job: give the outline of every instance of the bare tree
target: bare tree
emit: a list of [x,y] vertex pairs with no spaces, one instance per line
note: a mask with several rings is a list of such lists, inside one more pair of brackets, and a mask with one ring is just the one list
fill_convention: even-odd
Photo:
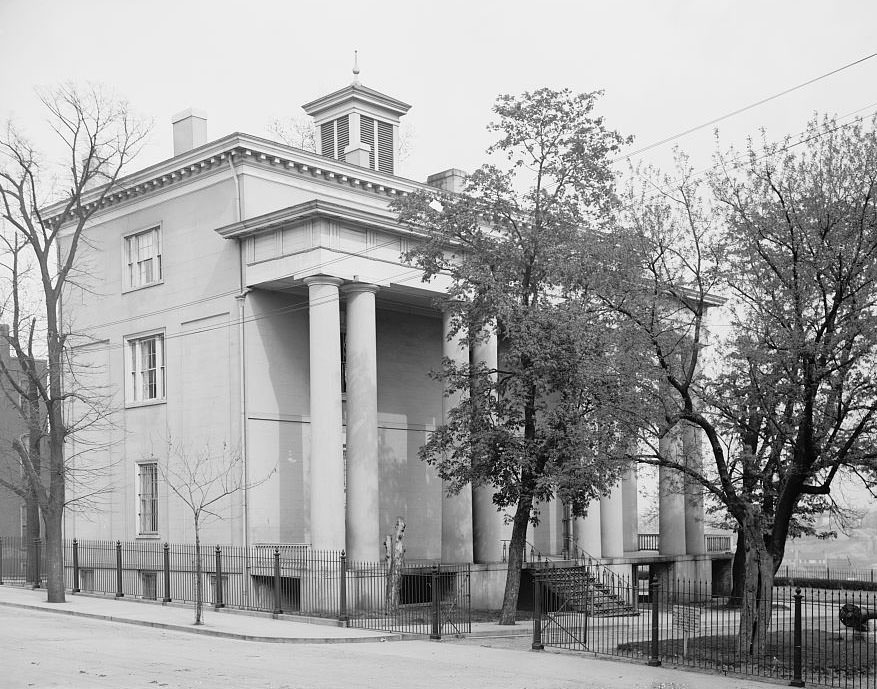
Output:
[[[95,417],[86,410],[77,421],[69,410],[74,403],[87,410],[94,409],[89,394],[65,386],[69,375],[69,350],[73,333],[61,315],[61,298],[76,276],[76,263],[88,221],[99,211],[107,195],[115,191],[124,168],[139,151],[148,129],[132,116],[126,103],[95,87],[64,85],[39,96],[49,115],[49,123],[64,152],[65,161],[58,172],[40,158],[35,148],[10,123],[0,141],[0,217],[4,221],[0,233],[0,269],[10,293],[0,303],[11,326],[6,339],[19,363],[14,371],[3,365],[0,372],[10,393],[35,401],[40,410],[20,410],[46,420],[37,431],[33,426],[28,441],[14,443],[26,485],[40,507],[46,538],[48,601],[64,602],[62,523],[73,466],[65,454],[66,439]],[[2,485],[20,494],[22,486],[4,480]]]
[[210,520],[223,518],[218,509],[223,501],[235,494],[262,484],[273,474],[274,469],[266,476],[254,482],[247,481],[240,452],[229,449],[228,443],[223,442],[220,448],[213,448],[208,442],[196,450],[192,450],[183,444],[170,439],[167,443],[167,465],[159,464],[159,470],[168,487],[188,509],[192,516],[195,540],[195,558],[196,592],[194,625],[203,624],[203,569],[201,547],[201,527]]

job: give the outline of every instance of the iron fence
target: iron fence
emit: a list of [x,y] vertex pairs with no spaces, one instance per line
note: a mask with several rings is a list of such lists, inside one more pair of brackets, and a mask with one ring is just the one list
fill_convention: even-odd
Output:
[[869,568],[843,567],[824,565],[782,565],[776,575],[793,580],[817,580],[837,582],[857,582],[875,584],[875,571]]
[[398,592],[390,591],[387,586],[389,574],[386,564],[349,562],[347,574],[347,595],[350,607],[349,620],[350,626],[391,631],[406,631],[411,633],[428,634],[434,639],[446,635],[458,635],[471,633],[471,598],[470,581],[471,569],[469,564],[407,563],[400,570]]
[[[156,541],[129,541],[73,540],[64,542],[65,587],[73,593],[91,593],[169,602],[195,603],[199,579],[198,554],[200,549],[200,581],[204,605],[336,619],[352,626],[430,635],[440,639],[442,634],[459,634],[471,632],[469,566],[411,562],[403,565],[398,597],[391,599],[387,591],[388,568],[385,562],[349,562],[343,551],[318,551],[305,544],[257,544],[249,548],[220,545],[167,544]],[[38,542],[28,549],[21,539],[0,538],[0,583],[25,584],[45,578],[30,576],[35,558],[41,562],[41,572],[45,572],[45,559]]]
[[791,686],[816,686],[877,689],[877,649],[868,628],[869,620],[877,618],[877,593],[779,587],[774,588],[769,627],[763,644],[740,648],[740,608],[729,607],[727,598],[713,596],[708,585],[698,582],[650,583],[649,600],[643,603],[629,597],[626,584],[617,584],[608,592],[631,603],[628,609],[601,615],[589,601],[601,595],[583,575],[572,585],[558,580],[557,570],[543,570],[534,577],[535,612],[533,649],[549,646],[642,660],[652,665],[673,664],[787,681]]
[[38,588],[45,582],[45,576],[46,568],[44,547],[40,539],[30,542],[20,537],[0,537],[0,583],[28,585]]

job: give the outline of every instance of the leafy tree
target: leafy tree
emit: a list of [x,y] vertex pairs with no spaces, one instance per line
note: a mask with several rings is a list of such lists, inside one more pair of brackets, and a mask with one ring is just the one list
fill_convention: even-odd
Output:
[[[619,230],[621,252],[640,259],[608,301],[637,327],[649,344],[653,368],[662,372],[666,394],[661,414],[652,422],[660,435],[679,422],[694,424],[704,432],[714,461],[704,468],[692,467],[656,449],[642,460],[680,471],[712,493],[736,520],[745,563],[739,643],[745,653],[762,648],[770,621],[773,580],[793,529],[807,529],[811,513],[829,497],[832,483],[841,471],[853,471],[873,480],[876,399],[875,382],[877,270],[877,137],[873,126],[840,126],[833,119],[813,120],[801,141],[764,144],[764,151],[721,155],[707,186],[685,169],[676,181],[648,179],[628,200],[625,229]],[[706,351],[706,307],[713,292],[728,295],[728,334]]]
[[[6,488],[36,499],[45,526],[48,594],[49,602],[64,602],[62,519],[68,500],[68,489],[76,474],[71,457],[65,457],[65,442],[73,434],[106,415],[99,398],[77,384],[70,367],[72,338],[77,335],[63,319],[60,306],[63,292],[77,277],[77,256],[86,226],[109,194],[115,192],[121,172],[138,151],[147,131],[129,113],[127,105],[95,88],[60,87],[40,96],[65,158],[58,173],[11,124],[0,139],[0,263],[4,292],[0,300],[1,317],[11,322],[7,340],[17,360],[16,371],[0,365],[6,391],[30,401],[22,410],[30,429],[28,441],[14,444],[26,485],[0,479]],[[75,416],[70,407],[75,404],[79,411]]]
[[616,362],[629,360],[614,354],[625,345],[606,310],[592,298],[588,284],[568,285],[568,264],[572,257],[592,251],[587,235],[604,229],[615,205],[610,158],[626,140],[593,114],[598,93],[576,94],[544,88],[518,97],[500,96],[493,109],[499,120],[489,126],[500,138],[487,152],[500,154],[507,164],[505,169],[488,163],[470,176],[463,194],[414,193],[396,204],[401,221],[423,235],[423,241],[407,255],[429,280],[443,273],[453,281],[442,306],[450,311],[456,338],[465,332],[473,345],[495,328],[501,347],[497,369],[445,359],[438,375],[449,393],[461,399],[419,453],[456,492],[480,485],[493,486],[496,508],[512,508],[512,531],[500,624],[514,623],[528,525],[538,521],[538,503],[557,497],[581,515],[591,500],[612,486],[625,467],[626,438],[619,419],[606,411],[632,404],[629,390],[617,385]]

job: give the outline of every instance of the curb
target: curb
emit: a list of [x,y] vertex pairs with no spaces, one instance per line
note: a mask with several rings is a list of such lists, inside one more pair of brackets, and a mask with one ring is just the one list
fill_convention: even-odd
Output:
[[59,614],[160,629],[190,633],[200,635],[248,641],[289,644],[336,644],[359,643],[375,643],[402,640],[405,635],[391,634],[369,637],[290,637],[260,636],[208,629],[191,625],[182,625],[171,623],[155,622],[80,611],[48,608],[31,604],[0,601],[1,606],[40,611],[52,614]]

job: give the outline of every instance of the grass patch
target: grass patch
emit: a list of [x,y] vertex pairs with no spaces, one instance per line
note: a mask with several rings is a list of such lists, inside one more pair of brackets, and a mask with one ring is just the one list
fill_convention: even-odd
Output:
[[[698,636],[689,639],[687,657],[682,659],[683,643],[681,639],[662,640],[658,646],[662,661],[714,667],[729,672],[787,677],[792,677],[793,636],[791,631],[769,633],[766,647],[760,655],[737,654],[735,635]],[[804,677],[812,680],[838,677],[847,678],[877,675],[877,649],[872,639],[860,634],[822,630],[805,630],[802,651],[802,669]],[[646,656],[650,654],[650,641],[624,643],[617,647],[622,653]]]

